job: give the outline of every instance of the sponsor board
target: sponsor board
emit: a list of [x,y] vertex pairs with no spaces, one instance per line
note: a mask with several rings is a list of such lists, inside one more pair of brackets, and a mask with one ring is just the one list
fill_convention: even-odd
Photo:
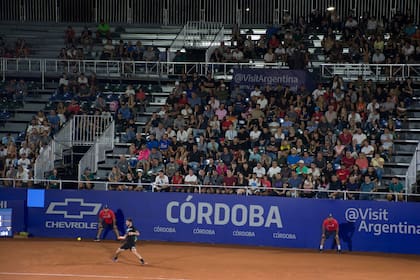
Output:
[[[167,241],[273,246],[293,248],[318,248],[321,235],[321,222],[331,212],[340,224],[340,237],[344,250],[407,253],[420,254],[420,210],[420,203],[398,203],[367,201],[353,201],[244,196],[228,195],[208,195],[173,193],[152,193],[89,191],[65,191],[47,190],[45,194],[45,208],[27,208],[28,216],[28,231],[35,236],[50,237],[72,237],[77,236],[94,238],[97,227],[97,213],[104,203],[116,212],[118,229],[123,232],[125,219],[129,217],[133,218],[135,225],[141,232],[141,239]],[[109,237],[114,238],[112,232]]]

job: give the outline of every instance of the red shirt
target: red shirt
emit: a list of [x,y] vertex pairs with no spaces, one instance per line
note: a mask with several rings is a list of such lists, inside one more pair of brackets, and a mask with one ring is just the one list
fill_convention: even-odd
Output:
[[326,218],[323,222],[323,227],[325,230],[326,231],[337,231],[339,226],[337,220],[333,218],[329,217],[330,218]]
[[105,222],[107,224],[112,224],[115,220],[115,216],[114,212],[110,209],[102,209],[99,214],[99,218]]
[[352,142],[352,134],[350,133],[341,133],[339,136],[339,138],[343,145],[350,145]]
[[338,170],[337,170],[336,174],[339,180],[342,181],[346,181],[350,174],[350,171],[347,169],[340,169]]
[[343,157],[341,161],[344,166],[348,169],[350,169],[355,163],[355,159],[352,155],[350,158],[346,156],[344,157]]

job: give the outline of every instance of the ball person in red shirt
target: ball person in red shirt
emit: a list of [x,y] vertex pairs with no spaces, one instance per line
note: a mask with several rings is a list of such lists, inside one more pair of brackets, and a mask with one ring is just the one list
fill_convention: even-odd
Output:
[[104,229],[108,228],[113,230],[118,240],[119,235],[120,237],[116,224],[116,220],[115,213],[105,205],[98,215],[99,219],[98,225],[98,229],[95,241],[100,241],[101,235]]
[[324,246],[325,240],[332,236],[334,236],[336,243],[338,252],[341,253],[341,248],[339,236],[339,226],[338,221],[331,215],[333,214],[329,214],[329,216],[325,219],[324,220],[322,224],[322,235],[319,249],[321,253],[324,249]]

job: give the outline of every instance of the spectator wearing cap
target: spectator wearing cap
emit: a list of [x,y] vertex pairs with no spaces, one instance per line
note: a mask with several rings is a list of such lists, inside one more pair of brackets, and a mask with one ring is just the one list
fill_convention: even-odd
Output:
[[303,161],[302,159],[297,162],[296,173],[299,175],[304,176],[308,174],[309,173],[309,169],[308,168],[305,164],[304,159]]

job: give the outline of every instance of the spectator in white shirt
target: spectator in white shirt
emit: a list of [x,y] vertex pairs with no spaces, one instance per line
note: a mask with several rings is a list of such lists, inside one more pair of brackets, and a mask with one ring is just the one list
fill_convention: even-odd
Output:
[[253,169],[253,173],[256,173],[258,178],[262,178],[266,173],[266,169],[264,168],[260,162],[259,163],[258,161],[257,166],[256,165]]
[[317,85],[319,86],[312,92],[312,94],[313,100],[316,101],[319,97],[324,95],[325,92],[326,91],[322,89],[322,84],[321,83]]
[[153,189],[157,191],[169,191],[169,180],[168,176],[164,174],[163,170],[159,170],[158,175],[157,177],[156,175],[155,181],[153,185]]
[[380,64],[384,63],[386,59],[384,54],[382,53],[380,49],[376,49],[374,54],[372,56],[372,63],[375,64]]
[[272,165],[267,172],[267,174],[269,177],[270,178],[274,178],[275,175],[281,172],[281,168],[278,165],[277,161],[272,161]]

